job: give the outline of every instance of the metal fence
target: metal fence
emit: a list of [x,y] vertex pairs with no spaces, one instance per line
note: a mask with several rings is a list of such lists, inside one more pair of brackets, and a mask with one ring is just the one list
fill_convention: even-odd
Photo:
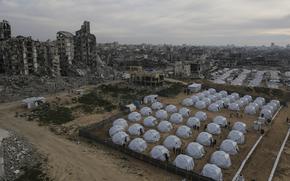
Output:
[[124,114],[119,114],[107,119],[100,122],[80,129],[79,132],[79,136],[83,137],[93,142],[94,143],[98,143],[103,144],[121,152],[125,153],[137,159],[151,164],[155,166],[166,170],[172,173],[182,176],[188,180],[197,181],[213,181],[211,178],[205,177],[196,173],[192,171],[189,171],[175,167],[173,164],[167,162],[163,162],[152,158],[146,155],[132,151],[126,147],[124,147],[114,144],[111,140],[107,139],[103,139],[97,136],[94,132],[99,130],[101,131],[104,127],[112,124],[113,120],[123,115]]

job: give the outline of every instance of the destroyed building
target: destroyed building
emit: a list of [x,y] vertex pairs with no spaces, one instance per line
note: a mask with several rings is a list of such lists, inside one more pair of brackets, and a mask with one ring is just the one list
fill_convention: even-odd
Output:
[[66,68],[72,65],[73,64],[74,56],[74,51],[75,53],[74,46],[74,36],[72,33],[64,31],[60,31],[58,32],[57,33],[57,44],[58,52],[60,63],[60,67],[61,73],[62,75],[66,75]]
[[151,87],[163,86],[164,82],[164,74],[157,72],[147,72],[143,71],[141,72],[132,72],[130,75],[130,82],[137,85],[146,86],[153,86]]
[[0,41],[9,39],[10,37],[11,39],[11,27],[8,21],[4,20],[1,22],[0,23]]

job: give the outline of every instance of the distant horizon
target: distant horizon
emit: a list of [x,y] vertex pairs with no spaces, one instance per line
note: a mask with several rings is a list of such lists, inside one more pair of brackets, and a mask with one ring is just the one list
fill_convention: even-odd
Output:
[[117,41],[122,44],[165,44],[180,45],[184,44],[196,46],[225,46],[229,45],[242,46],[269,46],[273,42],[279,46],[285,46],[290,44],[290,2],[286,0],[258,0],[254,1],[250,0],[219,0],[215,1],[205,0],[136,0],[132,1],[128,0],[85,0],[80,2],[73,0],[63,0],[59,1],[55,0],[46,1],[32,0],[0,0],[0,14],[1,18],[9,21],[12,27],[12,32],[13,36],[21,35],[24,36],[30,36],[41,41],[52,40],[56,40],[56,32],[61,31],[67,31],[74,34],[80,27],[84,20],[91,21],[91,33],[95,35],[98,43],[108,43]]

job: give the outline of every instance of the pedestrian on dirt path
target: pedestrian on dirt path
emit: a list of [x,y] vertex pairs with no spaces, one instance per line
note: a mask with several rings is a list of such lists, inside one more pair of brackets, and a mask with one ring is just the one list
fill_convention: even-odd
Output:
[[244,176],[241,174],[240,174],[235,181],[245,181]]
[[205,131],[207,128],[207,124],[205,124],[204,129]]

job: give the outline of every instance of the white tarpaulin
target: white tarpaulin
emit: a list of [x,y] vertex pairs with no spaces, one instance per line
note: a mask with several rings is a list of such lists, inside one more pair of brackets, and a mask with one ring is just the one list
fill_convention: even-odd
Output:
[[196,117],[190,117],[187,121],[186,125],[190,127],[191,128],[196,127],[200,127],[200,120]]
[[149,129],[151,130],[146,131],[144,135],[143,136],[144,140],[150,143],[152,143],[156,142],[160,140],[160,136],[159,132],[153,129]]
[[152,109],[148,107],[143,107],[142,109],[141,107],[140,113],[144,116],[148,116],[152,115]]
[[112,138],[113,143],[120,145],[122,145],[128,143],[130,140],[129,135],[127,133],[123,132],[119,132],[115,134],[114,135]]
[[120,119],[116,119],[113,123],[113,127],[114,126],[118,125],[123,127],[126,128],[128,127],[128,124],[126,120],[122,118],[118,118]]
[[212,144],[213,140],[213,138],[211,134],[206,132],[203,132],[199,133],[199,134],[196,140],[197,142],[205,146],[210,146]]
[[163,161],[166,161],[166,158],[169,158],[170,156],[169,150],[165,147],[161,145],[156,145],[158,146],[154,146],[151,151],[150,154],[152,158]]
[[182,105],[184,106],[188,106],[186,107],[191,106],[194,104],[194,103],[192,99],[190,98],[185,98],[184,100],[183,98]]
[[180,114],[184,117],[189,117],[190,115],[190,110],[187,108],[184,107],[179,109],[179,114]]
[[188,89],[192,92],[199,92],[201,89],[201,84],[198,84],[194,83],[190,85],[189,84]]
[[173,123],[178,124],[182,123],[183,119],[182,115],[178,113],[173,113],[170,117],[169,121]]
[[144,127],[140,124],[136,123],[132,125],[128,128],[128,131],[130,135],[139,136],[144,133]]
[[174,105],[170,105],[166,106],[165,110],[169,113],[176,113],[178,111],[176,106]]
[[158,110],[163,108],[163,104],[159,102],[154,102],[151,106],[152,109],[154,110]]
[[227,138],[232,140],[238,143],[239,144],[244,144],[245,140],[245,137],[243,133],[239,131],[235,130],[234,130],[230,131],[230,132]]
[[236,121],[232,129],[235,130],[237,130],[243,133],[246,133],[247,131],[247,127],[245,123],[238,121],[237,123]]
[[128,147],[133,151],[140,153],[144,152],[145,151],[147,147],[147,143],[141,138],[136,138],[134,139],[130,142]]
[[197,101],[195,104],[195,108],[200,109],[205,109],[207,105],[206,104],[204,101]]
[[181,126],[177,129],[176,134],[177,136],[183,138],[187,138],[191,136],[192,135],[192,131],[191,130],[188,126],[183,125]]
[[196,117],[201,121],[205,121],[207,118],[207,114],[205,112],[199,111],[195,113],[195,117]]
[[155,115],[156,117],[157,118],[161,120],[166,120],[168,117],[168,115],[166,111],[164,110],[158,110]]
[[194,158],[195,159],[199,159],[203,157],[205,153],[205,151],[202,145],[196,142],[192,142],[188,144],[186,150],[186,154]]
[[132,122],[136,122],[141,120],[142,118],[140,113],[136,112],[133,112],[128,115],[128,120]]
[[211,155],[210,162],[214,164],[215,164],[221,168],[224,168],[225,169],[230,167],[231,165],[231,160],[229,154],[223,151],[216,151]]
[[192,171],[194,167],[194,162],[192,157],[182,154],[179,154],[175,159],[173,163],[176,167],[180,168],[185,170]]
[[211,178],[216,181],[223,181],[223,178],[222,171],[217,165],[213,164],[206,164],[203,168],[202,172],[201,173],[203,176]]
[[146,117],[143,122],[146,127],[153,127],[157,125],[158,123],[157,119],[155,117],[151,116],[147,117]]
[[236,142],[230,139],[227,139],[223,141],[220,146],[220,150],[225,152],[231,155],[235,155],[237,154],[239,150],[238,146]]
[[180,148],[182,144],[181,139],[174,135],[169,135],[171,136],[167,136],[163,143],[164,146],[170,150],[172,150],[173,148],[177,149],[175,148]]
[[215,123],[209,123],[207,126],[206,130],[208,133],[216,135],[216,134],[220,134],[221,133],[221,129],[219,125]]
[[226,118],[222,116],[216,116],[213,120],[213,122],[221,126],[221,127],[225,127],[228,123]]
[[157,127],[160,132],[170,132],[173,128],[172,124],[170,122],[166,121],[161,121],[158,125],[158,127]]
[[114,126],[109,129],[109,134],[111,138],[114,134],[115,134],[122,131],[125,131],[125,128],[123,126],[119,125],[116,125]]

